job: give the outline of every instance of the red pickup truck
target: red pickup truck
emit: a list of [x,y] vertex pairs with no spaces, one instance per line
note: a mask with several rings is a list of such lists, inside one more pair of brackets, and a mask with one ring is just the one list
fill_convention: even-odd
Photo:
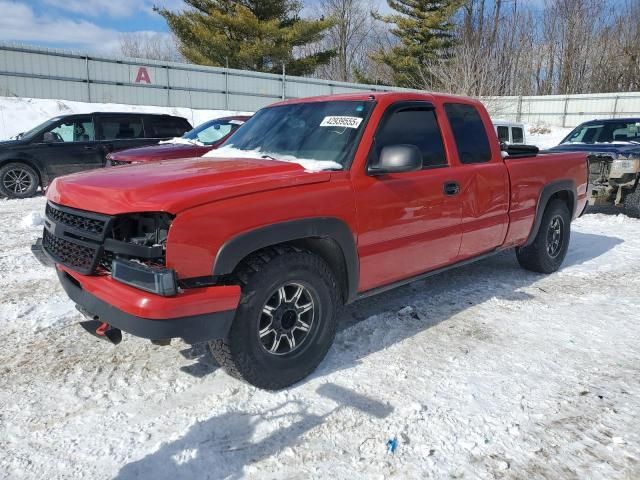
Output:
[[43,248],[57,264],[58,277],[67,293],[88,318],[91,332],[118,340],[122,330],[164,345],[177,336],[189,343],[208,342],[217,361],[232,374],[264,389],[282,389],[306,377],[322,360],[333,342],[340,305],[515,247],[521,266],[537,272],[550,273],[559,269],[569,246],[570,223],[586,206],[588,167],[585,153],[546,154],[503,152],[483,104],[463,97],[413,93],[364,93],[284,101],[263,109],[242,126],[226,144],[202,158],[163,162],[150,167],[133,165],[57,178],[48,189]]

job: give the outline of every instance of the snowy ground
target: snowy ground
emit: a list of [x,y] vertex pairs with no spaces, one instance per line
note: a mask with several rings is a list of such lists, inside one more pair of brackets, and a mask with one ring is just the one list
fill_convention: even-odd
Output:
[[[0,201],[0,478],[159,479],[194,478],[338,478],[361,479],[383,478],[640,479],[640,222],[623,216],[587,215],[575,223],[568,257],[560,273],[544,276],[522,271],[511,252],[354,304],[341,313],[341,329],[325,362],[309,379],[285,392],[265,393],[234,380],[218,369],[202,347],[190,347],[178,341],[165,348],[128,336],[117,348],[88,335],[77,324],[80,318],[59,287],[52,270],[40,266],[30,254],[29,245],[40,233],[38,213],[45,207],[43,197],[22,201]],[[398,444],[395,454],[386,453],[386,441],[396,437]]]
[[167,114],[185,117],[194,127],[210,119],[239,114],[250,114],[250,112],[242,112],[219,110],[202,110],[174,107],[139,106],[116,104],[88,103],[63,100],[35,99],[31,98],[0,97],[0,141],[8,139],[19,133],[27,131],[49,119],[57,116],[71,114],[97,112],[133,112]]

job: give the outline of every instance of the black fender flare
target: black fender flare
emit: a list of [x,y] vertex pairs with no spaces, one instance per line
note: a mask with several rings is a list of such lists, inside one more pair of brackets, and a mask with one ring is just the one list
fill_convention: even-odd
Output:
[[533,226],[528,238],[524,246],[528,246],[533,243],[538,233],[547,204],[552,196],[560,192],[567,192],[572,202],[573,208],[571,212],[571,219],[575,218],[575,216],[577,205],[577,190],[575,182],[572,180],[557,180],[544,186],[540,194],[538,201],[536,213]]
[[312,238],[322,238],[334,240],[342,251],[347,276],[346,280],[348,291],[346,296],[348,303],[356,298],[359,279],[359,260],[355,237],[349,227],[343,220],[332,217],[314,217],[272,224],[242,233],[225,242],[216,255],[213,268],[213,276],[220,276],[232,273],[241,260],[250,254],[259,250],[273,245]]

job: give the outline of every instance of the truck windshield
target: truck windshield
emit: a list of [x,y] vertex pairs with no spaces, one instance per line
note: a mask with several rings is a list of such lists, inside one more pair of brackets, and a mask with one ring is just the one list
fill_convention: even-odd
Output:
[[579,126],[570,133],[561,143],[584,144],[611,143],[625,143],[640,144],[640,120],[632,122],[627,121],[613,122],[587,123]]
[[331,101],[327,102],[312,102],[275,106],[262,109],[244,125],[217,150],[212,151],[205,155],[209,157],[239,157],[262,158],[300,163],[306,168],[311,170],[342,169],[348,166],[354,153],[360,133],[365,128],[366,120],[374,105],[374,101]]

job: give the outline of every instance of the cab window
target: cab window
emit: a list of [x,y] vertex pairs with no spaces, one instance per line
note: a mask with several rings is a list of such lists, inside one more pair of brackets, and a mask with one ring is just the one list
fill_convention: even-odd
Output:
[[94,125],[91,117],[79,117],[72,119],[66,120],[59,123],[50,128],[43,133],[43,140],[47,142],[59,143],[84,142],[95,140],[95,136]]
[[451,103],[445,105],[445,111],[453,132],[456,145],[461,163],[468,164],[489,162],[491,159],[491,149],[486,131],[480,115],[474,106],[466,104]]
[[509,134],[509,128],[505,126],[499,126],[497,127],[497,131],[498,137],[500,142],[504,142],[507,143],[510,141]]
[[524,133],[522,128],[520,127],[513,127],[512,130],[512,140],[514,144],[523,144],[524,142]]
[[423,169],[443,167],[448,165],[440,130],[436,118],[434,109],[429,106],[420,106],[410,105],[405,107],[396,107],[394,111],[383,120],[383,125],[376,134],[375,143],[376,155],[379,157],[383,147],[402,144],[415,145],[421,150],[423,158]]

